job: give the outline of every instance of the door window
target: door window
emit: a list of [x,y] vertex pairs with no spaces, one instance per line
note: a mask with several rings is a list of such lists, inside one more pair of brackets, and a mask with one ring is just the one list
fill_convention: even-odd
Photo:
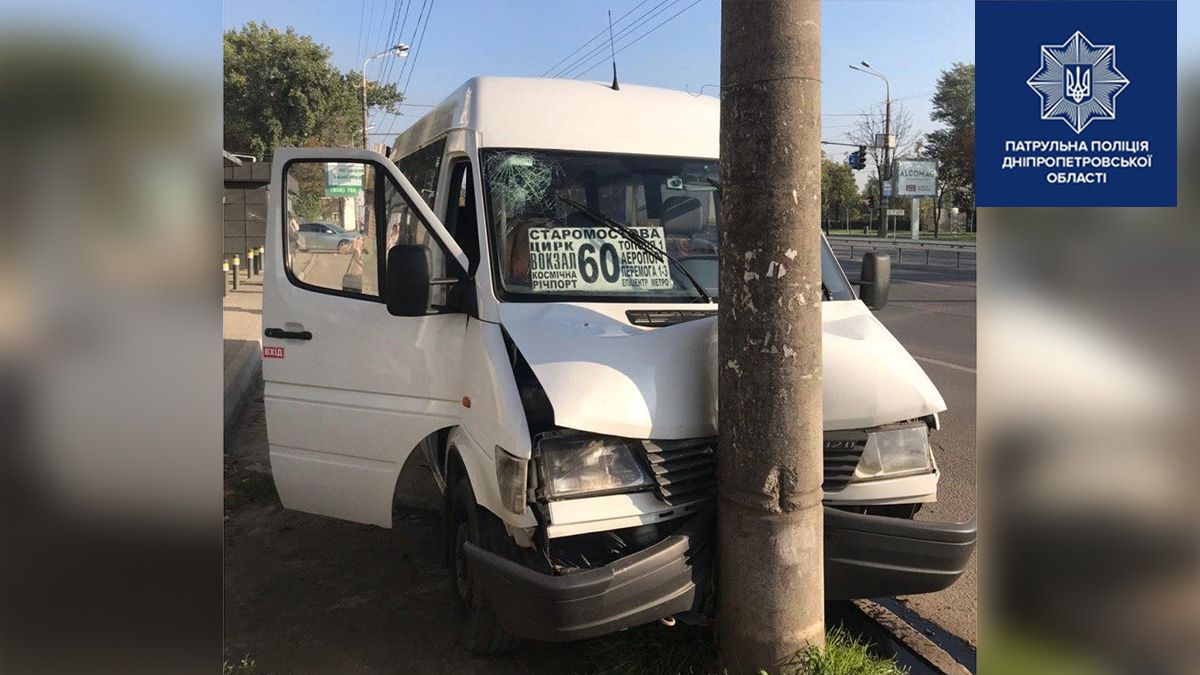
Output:
[[321,162],[300,161],[290,163],[287,169],[285,222],[287,271],[293,280],[305,287],[379,299],[380,262],[376,218],[377,171],[373,165],[363,162]]
[[446,251],[393,179],[375,164],[362,161],[332,162],[304,160],[287,164],[284,223],[287,276],[297,285],[310,290],[378,301],[382,299],[380,280],[384,278],[388,250],[397,245],[418,245],[429,249],[433,284],[430,296],[432,309],[435,313],[445,308],[448,288]]

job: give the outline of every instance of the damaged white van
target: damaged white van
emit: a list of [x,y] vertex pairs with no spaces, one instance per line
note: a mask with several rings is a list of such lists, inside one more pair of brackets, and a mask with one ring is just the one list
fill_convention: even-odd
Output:
[[[448,526],[445,544],[457,590],[467,608],[463,641],[480,653],[507,649],[520,638],[571,641],[669,617],[703,622],[712,614],[716,429],[717,243],[721,225],[718,149],[718,100],[674,91],[558,80],[479,77],[469,81],[399,137],[388,155],[353,149],[280,149],[274,155],[267,227],[263,370],[271,465],[284,507],[390,528],[400,469],[414,452],[423,453],[443,494]],[[830,599],[927,592],[947,587],[962,574],[975,543],[975,524],[913,521],[918,505],[936,499],[938,471],[929,440],[946,405],[923,371],[869,311],[886,302],[889,274],[886,257],[865,260],[860,300],[826,243],[823,258],[826,593]],[[325,223],[345,233],[346,244],[330,249],[300,247],[298,233],[308,223]]]

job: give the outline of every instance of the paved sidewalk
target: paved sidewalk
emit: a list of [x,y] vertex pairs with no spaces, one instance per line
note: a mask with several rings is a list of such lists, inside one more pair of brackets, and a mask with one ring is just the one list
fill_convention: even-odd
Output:
[[224,420],[227,431],[249,387],[259,376],[261,367],[262,303],[262,277],[257,275],[248,280],[242,271],[237,292],[228,288],[223,301],[224,383]]

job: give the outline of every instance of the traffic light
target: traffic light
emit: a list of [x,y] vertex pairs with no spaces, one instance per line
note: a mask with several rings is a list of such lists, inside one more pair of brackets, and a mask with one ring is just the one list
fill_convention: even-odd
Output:
[[857,151],[847,154],[847,163],[850,168],[854,170],[859,170],[865,168],[866,164],[866,145],[859,145]]

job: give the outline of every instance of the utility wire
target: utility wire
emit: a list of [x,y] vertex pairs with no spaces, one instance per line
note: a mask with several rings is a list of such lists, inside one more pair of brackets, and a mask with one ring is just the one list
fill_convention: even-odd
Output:
[[430,5],[420,32],[412,59],[412,64],[408,72],[402,91],[407,91],[417,64],[417,59],[419,58],[424,36],[434,7],[434,0],[430,0]]
[[[411,48],[407,61],[411,62],[404,84],[400,91],[406,95],[420,55],[424,37],[436,0],[428,0],[428,9],[424,14],[423,23],[420,14],[414,28],[415,45]],[[388,134],[390,135],[400,115],[393,115],[388,127]],[[423,4],[422,9],[426,9]],[[417,30],[419,25],[419,35]],[[399,75],[396,80],[399,81]]]
[[405,76],[412,66],[413,61],[418,52],[417,37],[422,25],[423,20],[429,5],[429,0],[422,0],[422,4],[418,10],[418,14],[414,22],[411,37],[406,41],[409,46],[409,51],[407,57],[401,61],[399,72],[395,78],[395,82],[398,87],[402,87],[401,83]]
[[360,30],[358,35],[358,39],[356,52],[355,63],[359,63],[362,59],[363,43],[363,32],[365,25],[365,12],[366,0],[360,0]]
[[370,45],[374,44],[373,38],[376,21],[375,20],[375,14],[376,0],[371,0],[371,7],[369,12],[366,37],[365,42],[366,47],[361,59],[359,59],[359,63],[370,55],[369,50],[371,49]]
[[[640,28],[673,7],[679,0],[672,0],[654,12],[643,16],[640,20],[617,35],[616,41],[632,37],[637,38],[633,34]],[[593,68],[604,63],[616,54],[606,56],[599,52],[594,52],[593,57],[598,53],[601,57],[594,65],[588,66],[587,62],[591,61],[591,57],[584,60],[576,67],[583,67],[582,71],[572,67],[571,72],[564,73],[563,77],[572,77],[576,79]],[[626,45],[631,44],[627,41]]]
[[[620,53],[640,41],[666,24],[673,20],[692,7],[702,1],[700,0],[695,0],[691,3],[670,17],[639,36],[631,42],[626,44],[615,52]],[[573,79],[577,79],[604,63],[608,59],[602,58],[584,70],[576,74]]]
[[[600,32],[582,44],[569,54],[558,62],[543,71],[539,77],[544,77],[549,73],[557,68],[573,56],[597,39],[604,35],[606,31],[602,29]],[[624,18],[643,5],[650,0],[642,0],[640,2],[616,20],[615,25],[619,24]]]
[[[391,19],[387,18],[389,13],[384,0],[383,13],[381,18],[383,25],[388,26],[386,36],[382,29],[376,39],[383,38],[386,42],[384,50],[395,44],[392,41],[398,5],[403,0],[392,0]],[[368,83],[375,82],[381,87],[386,85],[389,71],[392,59],[386,59],[379,69],[379,77],[373,80],[367,79]],[[368,42],[368,57],[378,51]],[[368,108],[368,124],[374,115]],[[367,65],[361,75],[366,78]]]
[[[393,80],[389,72],[389,81],[394,84],[400,89],[402,80],[411,60],[415,57],[417,51],[414,41],[429,0],[424,0],[418,12],[418,15],[414,23],[412,37],[406,43],[410,47],[407,56],[400,60],[400,66]],[[400,42],[404,37],[404,30],[407,26],[407,21],[413,2],[411,0],[406,7],[396,39]],[[394,125],[396,115],[392,116],[386,133],[390,133],[391,129]],[[382,119],[378,126],[383,127]]]
[[[622,39],[648,21],[678,2],[680,0],[663,0],[639,16],[633,19],[631,23],[618,31],[613,38],[614,42]],[[570,73],[581,65],[591,61],[597,54],[601,54],[606,44],[602,41],[567,65],[555,71],[551,76],[555,78],[567,77]]]
[[[403,0],[394,1],[388,36],[383,48],[388,50],[395,45],[399,41],[399,36],[396,32],[397,26],[399,19],[399,10],[403,4]],[[396,58],[390,58],[384,63],[379,80],[382,87],[388,83]]]

